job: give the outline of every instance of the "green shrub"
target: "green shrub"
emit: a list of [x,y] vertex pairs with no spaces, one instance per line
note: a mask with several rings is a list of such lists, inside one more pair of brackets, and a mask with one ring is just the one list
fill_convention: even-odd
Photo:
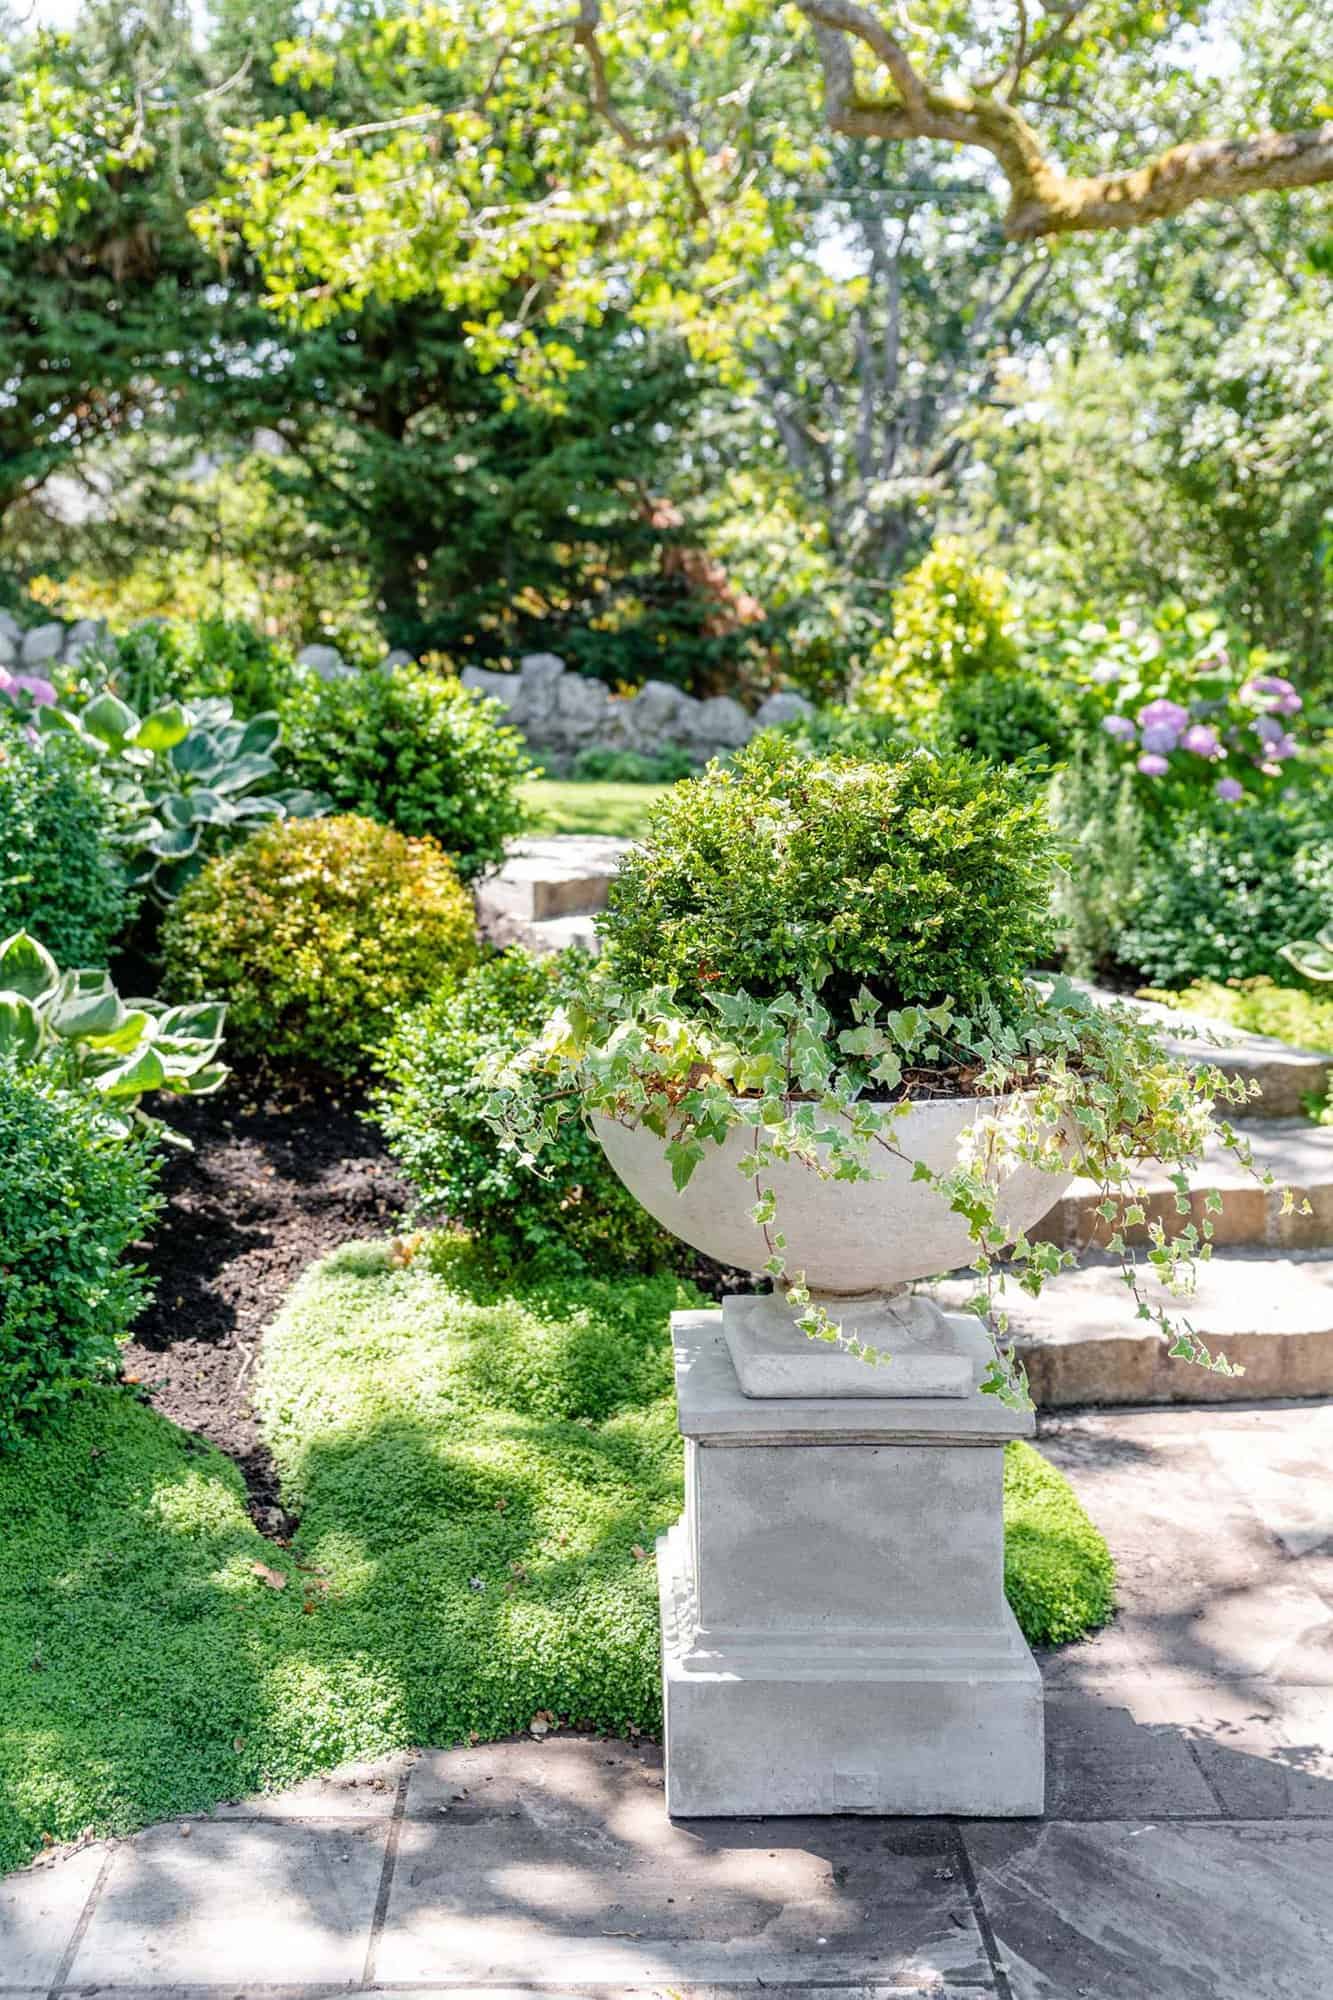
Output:
[[414,839],[365,819],[345,815],[326,819],[277,821],[205,867],[170,909],[162,933],[166,990],[179,1001],[217,999],[227,1003],[228,1049],[281,1064],[308,1064],[352,1074],[388,1029],[395,1015],[466,971],[476,952],[472,903],[447,855],[430,839]]
[[939,740],[952,747],[971,751],[997,766],[1026,760],[1049,764],[1067,756],[1071,740],[1070,725],[1060,705],[1041,682],[1029,674],[1015,673],[1005,676],[986,675],[952,682],[942,697],[937,719]]
[[1315,1051],[1333,1051],[1333,998],[1303,989],[1280,986],[1268,977],[1260,976],[1226,984],[1204,979],[1176,991],[1154,988],[1143,988],[1143,996],[1181,1010]]
[[879,662],[858,691],[857,704],[891,714],[908,715],[934,708],[947,688],[957,681],[1013,674],[1019,665],[1015,612],[1004,573],[982,561],[960,537],[939,537],[919,564],[905,575],[894,594],[892,637]]
[[1022,773],[994,770],[962,754],[919,751],[890,760],[808,759],[778,737],[759,738],[726,769],[716,767],[665,794],[653,814],[645,841],[625,856],[601,926],[614,972],[631,989],[673,983],[685,999],[707,988],[768,998],[806,982],[819,988],[838,1025],[851,1025],[853,1000],[862,984],[891,1007],[950,998],[964,1015],[990,1001],[1003,1011],[1016,999],[1019,979],[1048,948],[1053,843],[1041,802]]
[[812,713],[777,726],[776,733],[810,757],[835,755],[870,758],[899,753],[910,746],[913,739],[903,720],[871,710],[832,704],[817,709]]
[[1151,985],[1176,987],[1197,979],[1225,981],[1263,975],[1282,979],[1287,971],[1279,952],[1284,942],[1316,932],[1333,902],[1333,802],[1325,791],[1272,806],[1252,805],[1240,812],[1217,805],[1161,843],[1145,859],[1134,910],[1117,938],[1117,956]]
[[566,1121],[542,1159],[541,1177],[519,1164],[481,1114],[487,1091],[479,1076],[488,1058],[515,1052],[536,1034],[551,1012],[576,990],[587,958],[577,953],[539,959],[516,949],[480,963],[461,984],[400,1017],[378,1055],[387,1082],[374,1104],[392,1151],[417,1189],[425,1207],[473,1233],[488,1256],[503,1265],[538,1258],[555,1265],[654,1271],[679,1263],[683,1246],[657,1227],[611,1170],[598,1144],[577,1120]]
[[454,860],[462,879],[469,880],[503,856],[505,840],[522,828],[523,815],[516,786],[530,767],[517,732],[502,725],[503,707],[452,681],[406,666],[393,672],[373,671],[334,681],[304,680],[282,708],[289,766],[303,783],[332,797],[337,807],[392,825],[408,835],[433,837]]
[[120,1344],[148,1292],[139,1266],[125,1260],[128,1249],[144,1233],[156,1212],[154,1158],[145,1140],[113,1138],[101,1125],[96,1101],[0,1064],[0,1135],[6,1159],[0,1193],[0,1451],[14,1444],[32,1419],[64,1402],[77,1388],[113,1373]]
[[214,617],[192,624],[144,623],[103,644],[80,661],[73,686],[87,697],[107,688],[142,714],[168,701],[188,701],[210,697],[229,697],[241,718],[274,708],[291,686],[295,671],[289,650],[259,632],[245,620]]
[[52,734],[34,747],[14,725],[0,722],[0,937],[24,928],[39,938],[64,965],[102,966],[133,917],[137,901],[111,840],[115,812],[91,765],[74,744]]
[[1138,886],[1145,817],[1132,773],[1117,764],[1106,744],[1079,747],[1052,780],[1047,807],[1064,857],[1054,879],[1053,901],[1060,946],[1069,971],[1085,978],[1112,967],[1120,935],[1133,909]]

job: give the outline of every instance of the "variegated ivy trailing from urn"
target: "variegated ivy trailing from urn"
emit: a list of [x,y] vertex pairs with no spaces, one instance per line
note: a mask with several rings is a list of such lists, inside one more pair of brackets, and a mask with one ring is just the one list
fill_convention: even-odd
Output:
[[[1074,1174],[1096,1183],[1110,1250],[1121,1258],[1130,1312],[1157,1325],[1175,1356],[1221,1374],[1239,1372],[1201,1341],[1179,1303],[1162,1304],[1145,1289],[1145,1267],[1175,1303],[1187,1299],[1197,1261],[1211,1255],[1213,1193],[1200,1224],[1192,1220],[1188,1178],[1214,1140],[1264,1183],[1245,1141],[1213,1108],[1251,1093],[1213,1067],[1169,1057],[1152,1027],[1127,1006],[1099,1006],[1061,977],[1034,973],[1050,955],[1050,883],[1057,856],[1042,802],[1021,770],[998,771],[961,754],[909,753],[895,760],[806,759],[790,744],[768,738],[674,790],[658,805],[647,838],[626,856],[601,925],[605,955],[526,1049],[490,1071],[488,1116],[538,1173],[543,1146],[567,1116],[586,1119],[629,1184],[669,1229],[768,1274],[801,1332],[891,1364],[894,1344],[869,1338],[829,1294],[856,1291],[804,1268],[825,1255],[805,1216],[814,1186],[842,1182],[844,1207],[856,1201],[856,1183],[893,1182],[889,1227],[929,1235],[919,1203],[924,1191],[952,1223],[937,1238],[951,1264],[970,1260],[979,1280],[973,1308],[991,1334],[982,1389],[1020,1406],[1029,1403],[1026,1376],[1009,1340],[1004,1293],[1010,1283],[1035,1296],[1073,1254],[1029,1233]],[[635,1159],[655,1152],[679,1192],[724,1148],[736,1168],[735,1189],[711,1173],[706,1203],[662,1202],[615,1136],[636,1133]],[[1134,1168],[1159,1161],[1175,1184],[1181,1227],[1172,1234],[1135,1199]],[[932,1108],[962,1102],[943,1156]],[[906,1248],[895,1267],[922,1278]]]

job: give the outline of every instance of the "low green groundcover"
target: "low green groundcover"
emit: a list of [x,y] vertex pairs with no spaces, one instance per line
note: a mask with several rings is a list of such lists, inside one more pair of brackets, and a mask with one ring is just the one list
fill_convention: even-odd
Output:
[[[250,1524],[235,1468],[118,1389],[91,1390],[0,1468],[0,1868],[22,1863],[45,1841],[132,1827],[405,1744],[494,1737],[525,1727],[538,1711],[609,1730],[656,1729],[660,1717],[653,1540],[681,1508],[681,1453],[674,1423],[667,1312],[695,1296],[668,1277],[631,1284],[552,1281],[517,1293],[490,1287],[459,1244],[433,1238],[405,1268],[382,1246],[349,1246],[306,1274],[268,1338],[258,1401],[301,1532],[289,1551],[263,1540]],[[1107,1550],[1061,1477],[1025,1446],[1011,1450],[1006,1487],[1008,1593],[1034,1642],[1069,1639],[1110,1616],[1113,1572]]]

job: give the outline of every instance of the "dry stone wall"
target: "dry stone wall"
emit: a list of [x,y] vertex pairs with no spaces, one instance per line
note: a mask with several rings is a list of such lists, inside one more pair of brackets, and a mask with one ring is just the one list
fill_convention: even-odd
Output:
[[[675,747],[701,765],[714,755],[742,747],[758,730],[811,713],[811,704],[796,692],[771,693],[753,714],[733,697],[722,695],[698,699],[663,681],[649,681],[632,696],[616,696],[603,682],[568,671],[563,660],[550,652],[524,656],[517,672],[497,672],[471,666],[463,670],[462,683],[502,702],[509,720],[554,771],[566,768],[581,751],[592,747],[631,750],[649,757]],[[69,624],[54,620],[24,630],[10,614],[0,610],[0,669],[46,675],[60,662],[77,660],[85,648],[105,643],[109,632],[102,621],[84,620]],[[359,672],[332,645],[310,644],[297,655],[297,664],[326,681],[352,676]],[[410,654],[397,649],[379,663],[382,672],[412,663]]]
[[677,746],[702,765],[717,753],[742,747],[758,730],[811,712],[811,705],[798,693],[771,694],[753,715],[730,695],[698,699],[665,682],[649,681],[633,695],[617,696],[600,681],[569,672],[559,656],[545,653],[524,656],[516,674],[469,667],[462,672],[463,683],[500,701],[507,709],[507,720],[557,768],[591,747],[631,750],[650,756]]
[[105,642],[108,627],[101,621],[82,620],[69,624],[54,620],[25,629],[7,612],[0,610],[0,667],[10,671],[47,675],[54,666],[65,660],[76,660],[86,648]]

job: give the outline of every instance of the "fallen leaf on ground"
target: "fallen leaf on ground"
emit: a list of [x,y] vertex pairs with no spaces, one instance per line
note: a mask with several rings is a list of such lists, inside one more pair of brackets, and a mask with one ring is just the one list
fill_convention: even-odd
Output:
[[282,1590],[286,1588],[288,1580],[286,1575],[259,1561],[251,1563],[251,1571],[274,1590]]

